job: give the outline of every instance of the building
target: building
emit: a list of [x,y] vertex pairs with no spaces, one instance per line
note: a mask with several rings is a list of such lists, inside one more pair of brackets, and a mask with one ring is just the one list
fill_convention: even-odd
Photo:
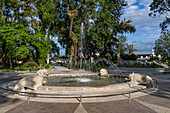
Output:
[[151,57],[155,57],[156,56],[154,51],[153,48],[151,52],[135,53],[133,53],[137,56],[138,56],[137,60],[146,61],[146,60],[150,60]]

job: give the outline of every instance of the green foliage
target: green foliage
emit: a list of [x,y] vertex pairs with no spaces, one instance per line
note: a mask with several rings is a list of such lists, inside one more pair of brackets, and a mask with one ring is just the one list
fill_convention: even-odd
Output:
[[70,69],[73,67],[73,63],[65,63],[64,65]]
[[52,48],[50,52],[50,55],[57,53],[59,54],[59,51],[60,49],[57,45],[52,39],[50,43],[52,47]]
[[[101,52],[105,56],[109,58],[116,52],[118,38],[117,40],[116,36],[117,34],[126,32],[135,33],[135,27],[130,24],[132,20],[120,20],[122,13],[123,7],[127,5],[125,0],[100,0],[96,1],[92,0],[73,0],[75,1],[62,0],[62,4],[60,0],[3,0],[0,9],[0,56],[3,57],[3,66],[9,60],[8,64],[12,64],[9,62],[15,60],[28,61],[31,59],[40,64],[44,64],[48,53],[54,53],[59,52],[59,49],[55,43],[49,38],[58,36],[58,40],[62,46],[66,48],[67,55],[74,55],[76,61],[76,55],[79,48],[80,47],[79,42],[82,37],[84,43],[82,48],[88,48],[83,50],[83,55],[90,54],[97,52]],[[85,27],[84,30],[85,34],[82,36],[80,27],[83,22]]]
[[27,65],[23,65],[27,68],[36,68],[38,66],[33,63],[27,63]]
[[161,68],[161,67],[153,62],[152,63],[144,62],[138,62],[134,61],[136,62],[128,61],[124,61],[123,63],[119,64],[118,63],[118,67],[123,67],[136,68]]
[[134,54],[128,55],[130,54],[120,54],[120,57],[124,60],[136,60],[137,58],[138,57]]
[[159,38],[159,39],[155,41],[155,49],[154,47],[155,51],[155,52],[157,56],[160,55],[161,55],[161,60],[165,62],[166,60],[170,59],[170,33],[168,32],[164,32]]
[[[51,1],[46,0],[40,1],[38,0],[34,1],[30,0],[24,1],[6,0],[0,5],[3,7],[0,7],[1,12],[0,17],[0,45],[2,49],[0,49],[0,56],[4,55],[3,56],[3,65],[5,65],[7,59],[16,60],[28,61],[30,59],[34,59],[37,63],[41,63],[45,62],[47,54],[49,53],[52,47],[50,44],[49,35],[53,33],[51,25],[54,21],[50,21],[54,19],[55,9],[55,5],[56,4]],[[42,21],[41,22],[36,18],[34,17],[38,17]],[[9,12],[14,12],[12,13]]]
[[24,62],[23,66],[32,65],[38,67],[38,64],[36,62],[32,61],[29,61],[25,63]]
[[[150,11],[149,16],[154,17],[158,16],[159,17],[161,15],[168,13],[170,11],[170,4],[169,0],[152,0],[154,1],[150,4],[149,8],[150,6],[150,9],[151,13]],[[169,19],[168,14],[165,16],[165,20],[161,23],[160,24],[161,29],[162,27],[162,31],[165,31],[169,29],[167,29],[170,22],[170,17]]]
[[110,1],[112,0],[107,1],[105,0],[101,0],[96,2],[98,9],[94,14],[93,17],[94,22],[91,23],[92,25],[89,32],[89,39],[90,37],[93,43],[95,52],[100,52],[105,55],[104,56],[108,53],[112,55],[112,54],[117,52],[116,50],[118,46],[117,45],[117,41],[120,40],[116,38],[116,35],[119,33],[123,33],[127,32],[134,33],[135,31],[135,27],[131,25],[130,24],[131,21],[129,20],[126,21],[125,19],[121,21],[120,19],[122,14],[121,11],[123,8],[123,7],[127,5],[125,1],[123,0],[118,0]]
[[19,66],[20,69],[23,70],[30,70],[28,69],[34,70],[38,70],[39,68],[38,64],[36,62],[32,61],[29,61]]
[[138,57],[134,54],[131,54],[130,56],[130,60],[136,60],[137,58]]
[[0,67],[0,69],[3,69],[4,68],[1,64]]
[[151,56],[150,60],[159,60],[159,59],[156,55],[156,57]]
[[118,53],[122,54],[126,53],[124,52],[127,51],[129,55],[133,54],[134,50],[135,51],[137,50],[133,48],[133,41],[132,44],[128,44],[127,41],[127,37],[123,35],[119,35],[118,38]]
[[60,59],[62,57],[58,54],[55,54],[53,58]]
[[51,67],[51,65],[47,64],[45,68],[47,69]]
[[118,49],[120,54],[124,54],[127,49],[126,46],[127,37],[123,35],[119,36],[118,37]]
[[49,64],[44,63],[43,62],[42,67],[48,70],[51,70],[51,65]]

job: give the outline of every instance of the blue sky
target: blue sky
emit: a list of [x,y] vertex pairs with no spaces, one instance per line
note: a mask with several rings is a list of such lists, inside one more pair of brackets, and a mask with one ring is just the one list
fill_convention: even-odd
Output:
[[127,0],[128,4],[129,5],[125,7],[123,11],[122,19],[124,18],[132,20],[132,22],[131,24],[135,26],[136,30],[137,31],[133,34],[127,33],[123,35],[126,35],[128,39],[128,43],[131,44],[132,44],[133,41],[135,41],[133,44],[135,49],[137,49],[136,53],[137,52],[151,52],[152,48],[154,48],[155,44],[154,42],[158,39],[161,33],[161,29],[159,26],[160,23],[165,19],[165,15],[162,15],[158,17],[154,18],[149,17],[148,14],[150,13],[150,9],[149,6],[153,0]]

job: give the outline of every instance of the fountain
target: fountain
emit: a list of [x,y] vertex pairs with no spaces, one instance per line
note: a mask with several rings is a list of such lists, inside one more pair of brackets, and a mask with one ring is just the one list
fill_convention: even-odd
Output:
[[[28,96],[28,99],[33,94],[35,98],[42,97],[50,98],[55,97],[61,98],[61,97],[66,99],[69,98],[79,98],[86,97],[84,98],[94,97],[98,97],[109,96],[125,94],[129,93],[129,95],[133,92],[139,91],[147,88],[146,87],[146,86],[137,85],[139,84],[137,80],[142,80],[139,82],[148,82],[146,81],[142,81],[143,79],[141,78],[145,78],[149,80],[148,84],[149,83],[152,83],[152,79],[147,76],[142,76],[138,74],[131,74],[130,79],[132,80],[131,81],[126,77],[122,75],[122,74],[118,67],[112,62],[104,58],[95,58],[95,60],[87,65],[82,65],[82,68],[87,70],[83,70],[75,71],[78,73],[70,73],[66,74],[66,73],[62,74],[62,73],[49,74],[48,77],[44,76],[42,76],[41,72],[39,75],[43,78],[45,82],[42,82],[42,85],[37,85],[39,86],[35,88],[37,89],[29,89],[29,88],[24,91],[16,91],[14,88],[17,82],[12,82],[5,85],[4,85],[3,89],[7,88],[11,91],[19,94],[23,96]],[[98,74],[102,72],[100,71],[102,71],[106,72],[102,74]]]
[[[81,38],[80,42],[81,48],[81,59],[79,64],[78,65],[82,70],[76,71],[79,73],[63,74],[61,73],[49,74],[47,78],[44,74],[41,74],[45,72],[47,74],[46,70],[42,71],[42,69],[35,74],[39,76],[35,76],[28,78],[24,78],[19,81],[13,81],[9,83],[5,84],[1,87],[0,88],[1,89],[14,92],[19,94],[23,96],[28,96],[28,101],[31,95],[32,95],[40,97],[62,97],[66,98],[71,97],[81,97],[79,98],[86,97],[98,97],[109,96],[125,94],[129,93],[129,95],[133,92],[135,92],[147,88],[144,86],[138,86],[138,81],[140,81],[140,83],[146,82],[152,86],[153,82],[152,78],[138,74],[131,74],[129,78],[124,76],[119,69],[114,63],[109,60],[104,58],[100,58],[96,57],[92,62],[91,60],[83,62],[84,55],[83,57],[83,52],[85,48],[84,45],[85,41],[84,34],[84,25],[82,22],[81,27]],[[62,4],[62,0],[61,0],[61,4]],[[145,81],[143,79],[144,77]]]
[[[83,68],[86,69],[87,72],[84,74],[79,73],[76,75],[77,74],[69,75],[70,76],[66,75],[57,74],[49,75],[49,77],[45,77],[44,79],[46,82],[47,83],[43,85],[46,86],[53,86],[76,87],[99,87],[106,86],[114,84],[122,83],[125,82],[125,78],[122,74],[121,72],[116,65],[112,62],[104,58],[95,58],[94,63],[86,63],[86,65],[84,65],[80,64],[82,69]],[[105,72],[105,73],[102,72],[106,71]]]

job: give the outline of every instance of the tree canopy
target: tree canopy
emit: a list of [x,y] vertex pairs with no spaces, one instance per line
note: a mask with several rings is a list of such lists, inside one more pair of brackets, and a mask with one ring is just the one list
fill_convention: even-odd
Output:
[[[66,50],[66,55],[70,55],[70,63],[74,57],[75,66],[77,64],[78,56],[78,52],[80,48],[80,42],[83,37],[84,45],[84,56],[95,54],[95,52],[100,52],[105,57],[107,53],[111,56],[116,53],[117,44],[118,40],[117,35],[128,32],[133,33],[135,32],[135,27],[130,24],[133,21],[125,19],[121,20],[122,10],[128,3],[124,0],[61,0],[1,0],[0,5],[0,44],[1,48],[0,51],[3,61],[3,66],[7,62],[11,64],[11,62],[19,60],[25,61],[34,60],[40,64],[44,63],[48,53],[59,52],[59,47],[52,41],[50,37],[58,37],[59,42]],[[82,37],[81,32],[81,26],[82,22],[84,25],[84,31],[85,33]]]
[[168,32],[163,32],[163,33],[159,38],[159,39],[155,41],[155,49],[154,47],[155,51],[155,52],[157,56],[160,55],[161,55],[161,59],[162,61],[166,61],[168,58],[170,61],[170,33]]
[[163,15],[164,13],[165,17],[165,20],[161,23],[160,24],[161,29],[162,27],[162,31],[168,30],[167,29],[167,28],[170,23],[170,17],[169,19],[168,14],[170,11],[170,1],[168,0],[153,0],[153,2],[151,3],[149,7],[150,7],[150,11],[152,11],[148,14],[150,15],[148,16],[155,17],[159,15]]

